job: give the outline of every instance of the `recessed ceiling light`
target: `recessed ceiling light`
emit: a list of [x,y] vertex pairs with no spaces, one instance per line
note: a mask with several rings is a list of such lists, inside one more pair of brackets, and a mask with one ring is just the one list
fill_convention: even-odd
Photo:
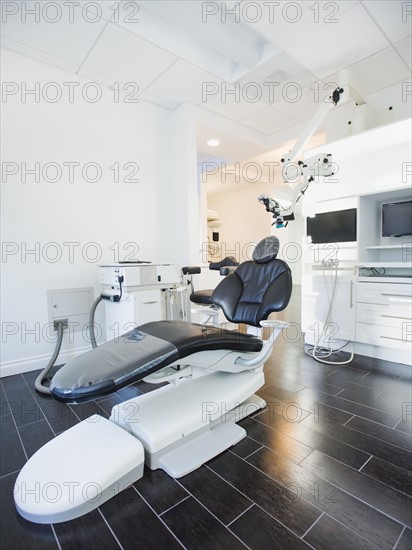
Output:
[[207,145],[211,147],[215,147],[219,145],[220,145],[220,141],[217,139],[211,139],[207,141]]

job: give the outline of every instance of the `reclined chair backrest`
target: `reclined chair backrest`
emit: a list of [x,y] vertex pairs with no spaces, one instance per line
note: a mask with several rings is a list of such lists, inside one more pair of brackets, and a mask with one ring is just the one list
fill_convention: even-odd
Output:
[[221,281],[212,294],[212,302],[221,308],[229,321],[236,323],[242,323],[258,327],[260,322],[267,319],[270,313],[283,310],[289,303],[292,290],[292,280],[290,268],[284,261],[276,258],[280,243],[276,237],[272,236],[264,239],[258,243],[253,254],[253,260],[244,262],[231,274]]

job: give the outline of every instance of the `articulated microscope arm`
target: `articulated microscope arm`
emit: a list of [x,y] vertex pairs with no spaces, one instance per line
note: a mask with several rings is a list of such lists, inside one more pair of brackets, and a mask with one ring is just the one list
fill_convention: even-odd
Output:
[[311,182],[315,179],[314,175],[325,177],[333,175],[333,166],[331,154],[319,154],[310,158],[305,161],[297,160],[307,142],[317,129],[329,110],[339,102],[344,89],[339,86],[322,103],[318,110],[309,122],[306,128],[291,151],[280,159],[283,164],[283,176],[284,182],[293,185],[290,200],[283,204],[276,199],[263,195],[258,196],[258,201],[265,205],[267,211],[271,213],[277,228],[285,227],[289,221],[294,220],[294,211],[297,203],[304,194]]

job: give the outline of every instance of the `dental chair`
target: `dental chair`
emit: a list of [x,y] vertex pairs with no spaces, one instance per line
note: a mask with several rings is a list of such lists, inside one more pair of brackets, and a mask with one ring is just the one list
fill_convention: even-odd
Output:
[[[270,313],[283,310],[289,302],[292,288],[291,272],[286,263],[276,257],[278,243],[276,237],[268,237],[257,244],[252,261],[246,261],[221,281],[212,293],[212,303],[220,307],[231,322],[248,325],[253,334],[178,321],[162,321],[148,323],[75,359],[61,368],[51,380],[51,394],[56,400],[67,403],[81,403],[110,393],[142,379],[150,383],[171,382],[157,389],[114,406],[109,420],[96,414],[59,435],[34,454],[22,469],[16,481],[14,496],[17,510],[24,518],[37,523],[56,523],[76,518],[96,508],[142,477],[144,464],[151,469],[161,468],[174,478],[186,475],[244,438],[246,431],[235,423],[267,405],[255,392],[264,385],[263,365],[270,355],[275,340],[287,323],[268,319]],[[263,327],[270,333],[266,340],[262,339]]]
[[[194,291],[192,286],[192,291],[190,295],[190,301],[199,307],[192,309],[192,313],[196,313],[205,316],[201,324],[205,325],[211,322],[212,326],[219,326],[219,316],[220,308],[212,302],[212,296],[214,289],[205,289]],[[234,271],[240,263],[232,256],[228,256],[218,262],[210,262],[209,266],[209,270],[215,271],[219,271],[221,276],[226,276]],[[188,273],[193,274],[200,273],[200,268],[197,272],[196,268],[182,268],[185,270],[192,270]]]

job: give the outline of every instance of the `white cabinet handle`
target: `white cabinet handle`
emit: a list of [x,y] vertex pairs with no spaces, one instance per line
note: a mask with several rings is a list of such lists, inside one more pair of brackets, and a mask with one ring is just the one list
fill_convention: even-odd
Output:
[[354,282],[352,281],[350,281],[350,308],[353,308],[353,292]]
[[143,302],[143,305],[146,305],[158,303],[158,301],[156,300],[152,301]]

